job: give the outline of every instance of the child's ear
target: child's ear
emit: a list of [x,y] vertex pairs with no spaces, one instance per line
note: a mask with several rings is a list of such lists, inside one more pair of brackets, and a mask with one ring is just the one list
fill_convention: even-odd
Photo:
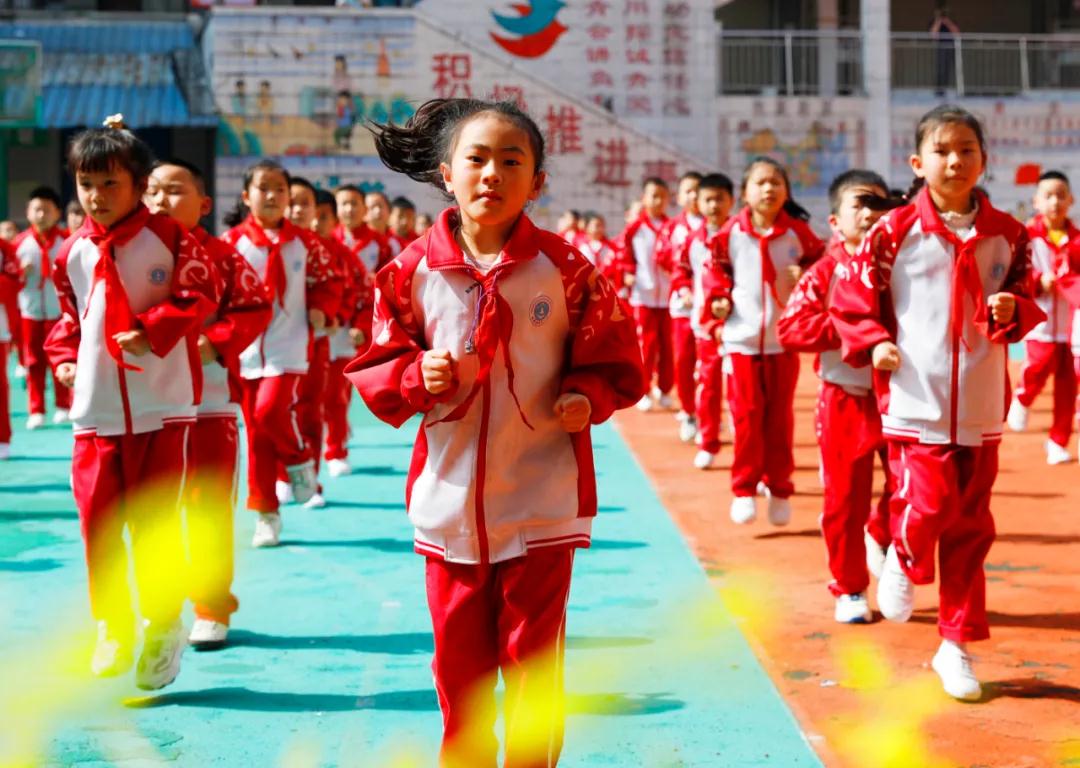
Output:
[[439,166],[440,173],[441,173],[445,189],[448,193],[453,194],[451,167],[448,163],[442,162]]
[[830,214],[828,217],[828,223],[833,234],[841,234],[839,228],[839,222],[838,218],[836,214]]
[[213,201],[212,197],[204,195],[202,198],[200,209],[200,218],[208,216],[211,212],[213,208]]
[[547,177],[546,172],[541,171],[534,176],[533,182],[533,186],[528,199],[530,202],[536,200],[541,194],[546,183]]
[[909,158],[909,164],[914,174],[918,178],[924,178],[922,167],[921,158],[918,154],[912,154]]

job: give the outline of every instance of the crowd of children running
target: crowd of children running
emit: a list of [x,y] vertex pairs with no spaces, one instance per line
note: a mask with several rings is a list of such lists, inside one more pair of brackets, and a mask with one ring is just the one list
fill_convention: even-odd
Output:
[[[514,753],[515,733],[563,684],[525,671],[539,657],[560,666],[574,550],[588,545],[597,505],[589,429],[623,407],[675,414],[679,439],[697,446],[693,467],[713,468],[726,432],[732,445],[730,518],[742,526],[757,518],[760,496],[773,526],[791,520],[795,388],[802,353],[812,353],[821,384],[814,418],[825,494],[821,518],[837,622],[869,623],[871,575],[877,578],[876,605],[887,620],[906,621],[912,613],[914,586],[939,580],[939,647],[931,662],[949,695],[972,701],[982,694],[965,644],[988,638],[983,563],[995,536],[990,504],[1003,423],[1024,430],[1029,407],[1052,373],[1055,379],[1048,463],[1066,463],[1075,413],[1080,307],[1080,233],[1067,218],[1072,199],[1065,175],[1045,172],[1035,190],[1036,217],[1025,225],[995,209],[979,185],[988,156],[979,120],[958,106],[936,107],[918,122],[910,163],[916,179],[908,193],[893,192],[877,172],[853,168],[831,181],[827,243],[813,231],[780,162],[753,157],[736,183],[722,172],[684,173],[675,190],[675,216],[666,181],[649,177],[616,236],[600,214],[566,212],[555,235],[535,227],[525,211],[544,188],[544,138],[528,115],[512,105],[465,99],[428,101],[405,126],[372,126],[385,165],[440,190],[451,205],[432,221],[407,201],[347,184],[328,192],[267,159],[250,167],[226,234],[216,239],[199,225],[213,208],[201,170],[179,160],[154,161],[144,143],[122,127],[88,130],[73,140],[68,157],[79,198],[68,207],[46,186],[29,195],[26,231],[0,246],[0,359],[13,343],[28,392],[30,430],[44,425],[46,369],[53,371],[54,422],[75,426],[72,483],[86,545],[92,611],[100,630],[92,667],[98,675],[118,674],[132,665],[136,612],[127,587],[123,527],[130,526],[145,634],[136,682],[155,689],[175,679],[184,646],[221,647],[234,610],[231,534],[242,414],[247,454],[247,508],[255,513],[254,547],[279,544],[284,503],[326,504],[318,473],[348,474],[348,408],[354,386],[374,415],[395,426],[422,415],[406,491],[417,552],[425,557],[446,765],[492,764],[497,747],[489,731],[477,742],[465,716],[477,684],[501,672],[508,688],[507,761]],[[148,575],[164,539],[198,576],[183,590]],[[136,503],[149,485],[172,492],[187,515],[187,552],[181,551],[180,512]],[[1025,340],[1028,355],[1008,409],[1007,344]],[[10,452],[6,365],[0,365],[0,459]],[[185,598],[195,603],[196,623],[187,634],[178,619]],[[558,758],[562,715],[552,718],[548,755]],[[882,469],[881,494],[874,504],[875,456]]]

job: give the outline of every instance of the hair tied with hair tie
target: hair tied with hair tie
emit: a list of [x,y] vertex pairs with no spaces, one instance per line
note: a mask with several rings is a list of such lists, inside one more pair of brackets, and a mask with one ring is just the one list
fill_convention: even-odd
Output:
[[107,116],[103,122],[103,127],[117,130],[127,130],[123,115],[119,113]]

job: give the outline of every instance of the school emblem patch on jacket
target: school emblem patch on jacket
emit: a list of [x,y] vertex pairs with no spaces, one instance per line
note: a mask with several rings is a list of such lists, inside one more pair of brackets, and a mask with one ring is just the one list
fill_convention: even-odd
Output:
[[540,326],[544,324],[550,315],[552,310],[551,300],[546,294],[541,294],[534,299],[530,306],[529,315],[531,323],[535,326]]
[[149,279],[152,285],[163,285],[166,283],[168,275],[165,267],[161,266],[153,266],[149,273]]

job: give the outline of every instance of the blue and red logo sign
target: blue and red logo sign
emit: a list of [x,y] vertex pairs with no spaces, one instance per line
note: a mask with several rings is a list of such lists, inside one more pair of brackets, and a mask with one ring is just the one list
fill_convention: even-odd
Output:
[[492,12],[495,22],[506,32],[517,37],[506,37],[492,32],[491,37],[500,46],[510,54],[523,58],[538,58],[546,54],[554,45],[567,28],[557,20],[557,14],[567,4],[561,0],[531,0],[526,3],[519,3],[512,6],[520,15],[508,16]]

